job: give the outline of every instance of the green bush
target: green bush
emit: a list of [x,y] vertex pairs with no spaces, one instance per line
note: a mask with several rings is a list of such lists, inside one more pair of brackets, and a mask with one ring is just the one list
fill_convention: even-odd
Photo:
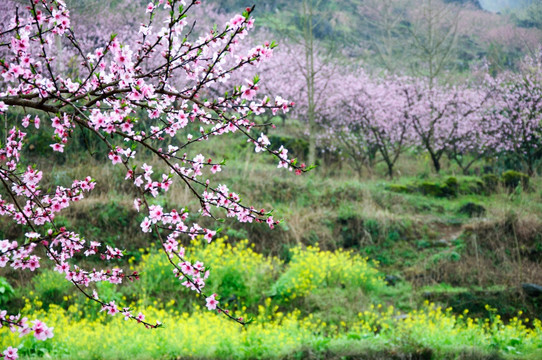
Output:
[[486,187],[484,181],[478,178],[473,178],[469,177],[467,178],[462,178],[459,184],[458,188],[458,192],[463,195],[470,195],[474,194],[478,195],[487,193],[488,195],[489,191],[486,191]]
[[488,193],[492,193],[496,191],[499,184],[499,177],[493,174],[486,174],[482,176],[482,180],[484,184],[484,188],[487,194]]
[[391,184],[386,187],[387,190],[398,193],[412,193],[413,191],[414,190],[410,187],[405,185],[397,184]]
[[521,184],[524,190],[529,189],[529,176],[524,173],[512,170],[507,171],[502,173],[501,178],[503,185],[507,188],[511,190],[516,188]]
[[5,306],[9,300],[13,297],[14,293],[14,289],[13,288],[9,283],[6,278],[2,277],[0,277],[0,306]]
[[259,303],[267,294],[275,279],[282,263],[276,257],[265,257],[261,254],[254,252],[247,239],[230,245],[226,236],[215,240],[210,244],[202,240],[195,240],[187,250],[188,253],[193,253],[193,257],[199,259],[205,259],[205,265],[210,269],[212,274],[206,283],[206,292],[220,294],[223,302],[230,303],[230,307],[250,307]]
[[441,184],[433,182],[422,182],[418,187],[421,193],[425,195],[437,197],[453,197],[457,196],[458,186],[457,179],[451,177],[446,180],[444,184]]
[[184,306],[184,298],[191,298],[179,280],[173,276],[172,267],[167,258],[164,254],[152,249],[149,253],[143,255],[136,269],[140,275],[140,280],[135,282],[126,290],[129,295],[136,299],[142,299],[144,304],[148,304],[157,299],[161,299],[166,300],[173,299]]
[[305,249],[298,247],[292,249],[292,259],[287,269],[273,286],[272,293],[286,299],[292,299],[305,296],[317,289],[323,287],[330,288],[337,287],[354,290],[361,289],[366,293],[377,291],[386,287],[386,283],[372,262],[350,251],[338,250],[334,252],[322,251],[317,247],[310,246]]
[[[227,243],[228,237],[221,237],[208,244],[201,239],[193,241],[186,249],[187,260],[194,259],[200,259],[205,260],[205,267],[211,271],[211,276],[207,279],[205,291],[210,294],[215,293],[220,294],[222,303],[229,303],[230,307],[252,306],[258,303],[265,295],[273,283],[276,271],[280,263],[278,259],[264,256],[253,251],[248,245],[248,240],[240,241],[234,245]],[[174,299],[180,306],[197,301],[172,273],[172,267],[167,258],[163,253],[152,250],[147,254],[143,255],[142,260],[137,269],[141,274],[141,281],[134,282],[130,290],[134,296],[143,296],[148,304],[158,299]]]
[[65,303],[65,296],[67,296],[73,288],[72,284],[66,280],[64,275],[52,270],[46,269],[37,275],[31,280],[35,298],[43,302],[43,306],[46,308],[52,304],[60,305]]
[[465,214],[472,218],[473,217],[483,216],[486,212],[486,210],[482,205],[472,202],[467,202],[460,207],[458,211],[461,214]]
[[438,197],[442,197],[445,195],[444,194],[440,185],[436,183],[432,182],[429,182],[425,181],[427,182],[422,182],[419,186],[419,188],[422,193],[422,194],[427,195]]
[[443,187],[443,190],[446,191],[449,196],[456,196],[458,191],[459,185],[458,181],[456,177],[448,177],[445,181],[445,187]]
[[275,135],[269,135],[269,141],[271,142],[271,146],[270,146],[272,150],[278,150],[281,145],[288,149],[291,154],[296,158],[306,159],[308,156],[309,148],[309,144],[306,140],[298,138],[292,137],[283,136]]
[[386,187],[387,190],[398,193],[413,193],[417,192],[427,196],[443,198],[457,197],[460,193],[461,195],[482,194],[486,192],[486,186],[484,182],[478,178],[472,178],[466,177],[459,180],[455,177],[452,176],[445,179],[443,183],[431,181],[426,181],[419,183],[413,183],[405,185],[401,184],[391,184]]

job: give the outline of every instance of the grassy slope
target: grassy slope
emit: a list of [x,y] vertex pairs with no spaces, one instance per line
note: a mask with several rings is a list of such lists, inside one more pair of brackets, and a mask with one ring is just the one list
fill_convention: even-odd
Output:
[[[401,312],[408,312],[421,306],[426,299],[454,308],[458,315],[468,308],[474,316],[487,316],[486,303],[509,320],[521,309],[530,317],[540,312],[540,303],[524,296],[519,285],[525,282],[542,283],[540,264],[542,217],[541,178],[532,178],[529,192],[518,188],[510,191],[500,186],[487,192],[479,177],[458,176],[458,196],[438,197],[417,192],[403,193],[396,190],[428,184],[443,184],[454,171],[453,166],[447,166],[440,178],[432,174],[427,159],[410,155],[404,156],[398,168],[402,175],[392,181],[382,176],[384,169],[378,169],[360,180],[346,162],[327,160],[311,173],[299,177],[276,169],[275,160],[256,153],[242,141],[224,139],[211,145],[203,144],[197,151],[228,160],[224,170],[212,179],[213,183],[225,183],[241,193],[246,202],[275,210],[276,217],[284,220],[273,232],[263,225],[245,225],[227,221],[223,226],[232,244],[248,237],[256,251],[268,256],[276,256],[287,264],[292,260],[292,249],[299,245],[318,245],[322,250],[348,249],[378,262],[381,276],[390,275],[389,281],[394,284],[371,294],[348,288],[322,286],[288,303],[277,302],[278,308],[290,313],[296,307],[302,316],[310,315],[329,324],[338,324],[356,319],[358,311],[372,304],[392,305]],[[64,184],[91,173],[97,180],[97,188],[86,200],[77,204],[61,219],[62,223],[82,233],[90,239],[95,238],[127,248],[130,261],[120,266],[140,266],[154,238],[143,235],[139,230],[140,215],[131,206],[130,187],[123,181],[124,171],[95,159],[84,166],[66,159],[64,165],[55,165],[51,177],[45,180],[51,184]],[[58,281],[49,279],[47,274],[30,282],[29,274],[16,274],[3,269],[2,273],[16,288],[17,296],[27,295],[33,291],[49,303],[68,306],[79,301],[63,297],[74,292],[69,287],[51,288]],[[161,275],[147,284],[161,284],[159,292],[151,296],[155,306],[175,298],[177,310],[184,311],[191,302],[183,293],[162,291],[166,275]],[[156,200],[167,206],[194,206],[194,201],[184,189],[175,186],[168,195]],[[459,211],[467,202],[482,205],[486,212],[480,216],[471,217]],[[303,127],[288,123],[286,127],[269,134],[278,137],[301,133]],[[136,302],[142,291],[124,290],[119,293],[107,288],[101,290],[112,296],[127,297]],[[5,221],[0,229],[0,237],[20,236],[24,230],[13,228]],[[239,281],[232,280],[231,284],[216,290],[235,295]],[[264,298],[256,297],[248,309],[254,313]],[[272,287],[259,280],[255,283],[268,288],[256,291],[267,296]],[[23,303],[13,300],[9,304],[14,310],[23,307]],[[274,270],[272,279],[277,280],[283,270]],[[401,345],[400,351],[411,351]],[[89,156],[78,150],[81,157]],[[414,346],[412,351],[422,351]]]
[[[310,245],[319,244],[320,248],[332,250],[339,248],[353,249],[379,262],[383,273],[397,276],[419,288],[443,283],[460,287],[497,287],[518,288],[524,282],[542,283],[539,259],[542,243],[539,233],[542,228],[542,195],[539,178],[531,179],[531,191],[523,191],[518,188],[511,192],[500,186],[489,193],[479,178],[458,176],[459,194],[453,197],[436,197],[418,192],[402,193],[396,190],[423,184],[442,184],[454,172],[451,166],[440,178],[431,174],[427,159],[405,155],[398,168],[402,176],[391,181],[379,175],[379,170],[360,180],[344,161],[330,162],[303,176],[296,176],[277,169],[273,159],[255,153],[243,143],[233,140],[222,140],[201,151],[219,159],[222,154],[228,165],[211,181],[229,184],[234,191],[239,191],[246,202],[268,209],[274,208],[276,217],[285,220],[273,231],[260,224],[239,224],[226,219],[225,232],[232,240],[250,239],[262,253],[288,259],[288,249],[299,244]],[[123,180],[123,170],[93,160],[91,165],[77,166],[68,163],[53,168],[53,177],[45,180],[53,184],[63,184],[92,172],[99,185],[89,198],[73,207],[61,220],[65,225],[74,227],[89,238],[98,238],[127,248],[131,255],[148,246],[148,238],[139,232],[138,214],[132,207],[130,188]],[[194,206],[194,200],[185,189],[175,187],[167,196],[156,200],[167,206]],[[486,213],[472,217],[460,211],[468,203],[482,206]],[[0,232],[4,236],[18,236],[22,231],[5,224]],[[296,134],[300,128],[293,125],[280,131]]]

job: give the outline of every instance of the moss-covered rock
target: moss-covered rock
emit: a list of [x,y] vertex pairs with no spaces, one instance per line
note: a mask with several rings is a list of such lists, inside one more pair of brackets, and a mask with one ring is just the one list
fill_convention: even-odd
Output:
[[458,212],[461,214],[465,214],[472,218],[473,217],[477,217],[482,216],[486,213],[486,209],[483,206],[473,202],[467,202],[459,208]]
[[504,186],[509,189],[514,189],[521,184],[524,189],[528,189],[529,185],[529,176],[524,173],[512,170],[507,171],[502,173],[501,180]]
[[459,193],[463,194],[464,195],[470,195],[474,194],[478,195],[482,194],[487,193],[485,190],[485,186],[484,181],[480,179],[475,177],[473,178],[463,178],[459,186]]
[[482,180],[484,185],[484,189],[487,194],[490,194],[495,192],[496,191],[499,184],[499,177],[494,174],[486,174],[482,176]]

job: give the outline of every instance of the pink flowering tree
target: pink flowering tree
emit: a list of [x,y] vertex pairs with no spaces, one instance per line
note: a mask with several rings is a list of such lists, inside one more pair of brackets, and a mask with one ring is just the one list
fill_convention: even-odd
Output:
[[360,68],[347,74],[338,77],[336,86],[344,90],[338,93],[335,100],[328,99],[329,106],[324,113],[321,125],[324,129],[319,141],[326,144],[328,150],[338,150],[347,156],[360,176],[364,167],[371,171],[377,161],[384,161],[388,169],[388,175],[392,178],[394,166],[400,155],[406,147],[408,138],[409,125],[404,115],[406,103],[400,92],[400,82],[394,78],[383,78],[371,77]]
[[461,169],[464,174],[468,174],[470,167],[478,161],[495,155],[495,122],[492,116],[487,113],[487,108],[491,103],[490,99],[492,94],[491,89],[483,86],[479,87],[456,86],[452,88],[448,88],[450,98],[454,107],[453,112],[447,116],[448,125],[446,137],[447,137],[446,152],[448,158],[456,163]]
[[[299,120],[306,124],[305,135],[309,144],[309,153],[315,153],[321,127],[321,123],[326,121],[327,109],[333,107],[342,102],[343,95],[346,90],[340,82],[343,78],[338,70],[342,64],[333,61],[316,51],[316,46],[309,66],[305,57],[299,55],[305,53],[306,49],[301,45],[289,42],[281,40],[281,52],[251,71],[256,72],[262,77],[263,83],[260,88],[267,93],[282,96],[293,102],[295,106],[289,116]],[[237,82],[250,83],[250,79],[245,77],[236,79]],[[309,81],[312,85],[308,86]]]
[[364,136],[370,148],[376,149],[382,160],[386,164],[388,176],[392,178],[394,174],[394,167],[401,154],[410,145],[409,138],[411,127],[405,114],[406,108],[406,102],[401,93],[402,85],[402,80],[394,77],[388,77],[383,79],[373,78],[358,79],[364,87],[363,95],[351,94],[345,104],[346,119],[352,124],[357,123],[361,125],[361,132],[357,132],[357,138]]
[[[190,151],[195,143],[240,132],[259,152],[266,152],[277,158],[278,167],[301,173],[305,167],[288,157],[287,149],[272,150],[259,125],[251,120],[252,114],[286,112],[291,104],[279,97],[273,99],[259,95],[257,77],[243,84],[231,84],[228,91],[216,96],[211,90],[248,65],[255,65],[272,56],[275,44],[267,42],[242,52],[242,40],[253,26],[250,7],[224,24],[195,36],[186,15],[201,2],[197,0],[159,0],[148,3],[141,16],[147,20],[133,33],[111,34],[91,42],[80,40],[70,17],[70,12],[62,0],[30,0],[23,6],[14,6],[12,16],[0,33],[0,113],[7,115],[12,111],[25,112],[21,120],[10,116],[5,142],[0,146],[0,215],[9,218],[13,226],[28,229],[23,238],[0,240],[0,267],[10,267],[18,271],[34,271],[48,262],[87,297],[111,315],[118,314],[152,328],[161,324],[146,320],[144,315],[100,296],[94,285],[99,282],[120,283],[138,278],[137,272],[127,273],[107,263],[123,256],[124,251],[58,225],[55,219],[73,203],[90,196],[95,183],[91,175],[48,190],[42,184],[43,172],[23,157],[27,128],[54,130],[49,152],[67,152],[75,129],[84,129],[107,148],[106,156],[113,165],[124,168],[126,181],[133,186],[135,208],[145,214],[140,230],[157,237],[172,267],[172,274],[185,286],[202,295],[207,309],[220,311],[240,324],[244,321],[222,310],[217,294],[205,294],[205,284],[210,272],[200,259],[194,259],[183,249],[183,239],[201,236],[211,243],[218,229],[204,227],[188,221],[189,212],[181,204],[175,208],[165,208],[154,199],[169,190],[175,181],[185,186],[199,202],[199,215],[212,218],[231,217],[241,222],[261,222],[272,228],[277,222],[268,211],[242,203],[238,193],[225,184],[214,184],[212,175],[222,170],[223,161]],[[0,310],[0,326],[6,326],[22,335],[31,334],[42,341],[53,336],[53,329],[38,320]],[[75,69],[68,71],[55,58],[58,43],[77,60]],[[104,261],[103,269],[85,269],[78,260],[82,256]],[[138,160],[142,151],[152,154],[163,166],[159,169]],[[201,130],[195,137],[186,131],[187,124],[197,124]],[[17,359],[16,349],[8,348],[2,354],[7,359]]]
[[431,87],[422,79],[412,79],[404,83],[402,93],[407,105],[405,113],[410,124],[412,141],[415,145],[428,153],[435,171],[440,173],[442,157],[447,154],[457,158],[461,164],[461,156],[464,156],[478,144],[477,140],[472,140],[472,136],[479,130],[480,122],[478,118],[478,112],[485,100],[483,93],[475,91],[463,86],[441,86],[435,85]]
[[496,151],[516,159],[530,175],[535,173],[542,155],[542,123],[542,52],[536,56],[526,58],[522,64],[522,71],[518,73],[505,73],[494,79],[488,77],[486,86],[493,89],[492,106],[487,108],[488,114],[495,125],[494,140]]

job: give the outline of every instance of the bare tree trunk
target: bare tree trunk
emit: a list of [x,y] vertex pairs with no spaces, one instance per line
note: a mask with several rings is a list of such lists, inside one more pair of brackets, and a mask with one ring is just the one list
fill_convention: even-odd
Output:
[[307,118],[308,116],[309,132],[309,164],[315,164],[316,158],[316,136],[315,95],[315,77],[316,75],[314,59],[314,25],[313,21],[314,13],[313,4],[307,0],[303,0],[303,12],[304,18],[303,33],[305,49],[306,67],[306,74],[308,109]]

